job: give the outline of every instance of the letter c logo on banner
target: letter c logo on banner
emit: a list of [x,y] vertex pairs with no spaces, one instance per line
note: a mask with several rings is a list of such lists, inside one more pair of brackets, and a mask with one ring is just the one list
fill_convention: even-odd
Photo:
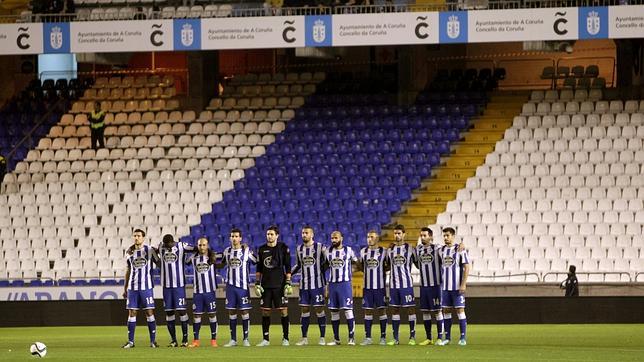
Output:
[[417,38],[421,39],[425,39],[430,35],[425,32],[420,31],[429,27],[429,24],[424,21],[427,20],[427,17],[418,16],[416,19],[417,21],[422,20],[422,22],[420,22],[416,25],[415,30],[415,34]]
[[[561,24],[565,24],[569,21],[568,20],[564,18],[558,18],[553,24],[553,29],[556,34],[561,35],[565,35],[568,31],[567,29],[563,28],[562,30],[561,25]],[[556,11],[555,16],[566,16],[566,12],[557,12]]]
[[289,36],[289,33],[296,31],[296,29],[293,25],[295,24],[295,21],[288,21],[288,20],[284,22],[284,25],[291,25],[286,27],[285,27],[282,34],[283,40],[287,43],[292,43],[296,41],[296,37]]
[[[150,41],[152,45],[158,47],[162,45],[163,45],[163,41],[158,39],[159,36],[163,35],[163,31],[161,30],[156,30],[151,33],[150,37]],[[161,29],[163,25],[159,24],[153,24],[152,27],[154,29]]]
[[24,28],[19,26],[18,31],[23,33],[19,34],[16,39],[17,46],[21,49],[25,50],[30,48],[30,44],[26,43],[25,40],[30,38],[30,35],[26,32],[30,29],[27,27]]

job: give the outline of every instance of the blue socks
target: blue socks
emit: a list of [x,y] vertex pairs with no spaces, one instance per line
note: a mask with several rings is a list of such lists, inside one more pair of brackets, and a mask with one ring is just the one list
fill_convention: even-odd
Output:
[[167,328],[170,335],[171,339],[172,342],[176,342],[176,338],[175,319],[175,315],[173,314],[171,315],[166,315]]
[[416,317],[418,317],[414,314],[408,316],[408,319],[410,331],[410,339],[415,339],[415,333]]
[[326,315],[324,311],[322,311],[315,316],[317,316],[317,320],[320,332],[321,339],[325,337],[326,327]]
[[451,340],[451,331],[452,321],[452,317],[451,313],[445,313],[444,316],[444,331],[445,339],[447,340]]
[[461,334],[460,335],[460,339],[464,339],[466,338],[466,334],[467,324],[465,312],[463,312],[457,314],[459,321],[460,330]]
[[365,337],[367,338],[371,338],[371,334],[373,319],[373,315],[365,315],[364,317]]
[[381,338],[386,338],[387,319],[387,315],[385,314],[384,314],[379,317],[380,327],[380,334]]
[[181,328],[182,332],[182,343],[187,343],[188,341],[188,324],[189,318],[187,314],[183,314],[185,315],[180,315]]
[[331,314],[332,327],[335,341],[336,340],[340,340],[339,333],[340,319],[339,312],[332,312]]
[[249,337],[250,318],[249,314],[244,314],[242,315],[243,335],[243,339],[248,339]]
[[302,338],[307,338],[308,330],[310,322],[310,312],[306,312],[301,314],[301,328]]
[[154,315],[147,317],[147,322],[149,331],[150,339],[150,343],[154,343],[156,339],[156,323]]
[[[229,323],[231,336],[231,340],[237,341],[237,316],[236,314],[234,315],[229,315]],[[246,333],[245,330],[244,333]]]
[[398,341],[399,339],[400,316],[399,314],[395,314],[391,316],[393,317],[392,318],[393,336],[394,340]]
[[134,337],[136,326],[136,317],[128,317],[127,327],[128,329],[128,341],[134,343]]
[[211,339],[216,339],[217,335],[217,329],[218,327],[216,315],[215,317],[211,317],[209,318],[211,333]]

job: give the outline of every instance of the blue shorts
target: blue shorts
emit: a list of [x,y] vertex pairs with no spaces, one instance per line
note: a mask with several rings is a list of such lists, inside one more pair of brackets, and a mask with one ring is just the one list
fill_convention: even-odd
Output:
[[420,311],[439,311],[441,308],[441,303],[442,295],[440,286],[422,287],[421,285],[420,292]]
[[352,309],[353,307],[352,285],[350,281],[345,282],[329,283],[329,292],[328,309]]
[[362,302],[363,309],[376,309],[385,308],[387,303],[386,302],[386,291],[383,287],[382,289],[363,289],[363,304]]
[[155,309],[155,304],[153,296],[153,289],[148,289],[146,290],[137,290],[139,291],[131,290],[127,290],[127,305],[126,309],[130,310],[149,309]]
[[412,286],[407,288],[390,288],[390,306],[397,307],[406,307],[415,306],[415,300]]
[[324,292],[324,288],[318,288],[316,289],[312,289],[308,290],[300,289],[299,294],[299,306],[324,306],[325,304]]
[[463,308],[465,307],[465,297],[459,290],[453,291],[448,291],[442,290],[442,307]]
[[216,297],[214,291],[209,293],[199,293],[193,295],[193,314],[201,314],[205,312],[210,313],[216,313]]
[[186,310],[186,295],[184,287],[178,287],[176,288],[163,288],[163,295],[164,307],[165,311],[182,310]]
[[241,288],[236,287],[231,285],[226,285],[226,309],[233,310],[231,309],[246,310],[251,309],[250,300],[250,295],[249,290]]

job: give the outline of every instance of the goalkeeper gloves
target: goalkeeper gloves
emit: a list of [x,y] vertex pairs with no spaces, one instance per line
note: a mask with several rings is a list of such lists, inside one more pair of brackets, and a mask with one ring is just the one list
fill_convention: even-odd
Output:
[[291,285],[290,281],[287,281],[284,287],[284,293],[287,297],[288,296],[292,295],[293,291],[292,285]]
[[263,287],[259,284],[256,284],[255,287],[256,296],[261,297],[264,291]]

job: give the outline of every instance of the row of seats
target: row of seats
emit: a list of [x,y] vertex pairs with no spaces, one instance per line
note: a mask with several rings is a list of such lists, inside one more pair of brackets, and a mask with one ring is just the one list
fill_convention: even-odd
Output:
[[[180,108],[179,100],[175,99],[162,99],[150,100],[146,99],[141,101],[135,100],[130,100],[126,101],[118,100],[113,102],[107,101],[101,102],[101,109],[107,112],[114,113],[122,112],[126,113],[135,112],[142,112],[173,111]],[[94,109],[94,101],[82,102],[84,101],[75,101],[72,106],[69,113],[73,114],[82,113],[91,113]]]
[[[558,187],[544,188],[529,182],[526,188],[526,179],[519,177],[515,178],[505,177],[474,177],[467,180],[467,188],[459,190],[455,201],[465,201],[469,200],[482,203],[478,206],[490,210],[490,204],[500,200],[508,201],[513,200],[521,201],[526,200],[553,200],[558,199],[569,200],[576,199],[583,200],[588,199],[595,200],[642,199],[644,195],[644,187],[593,187]],[[493,200],[486,200],[487,191],[490,190],[490,196],[496,198]],[[446,204],[449,212],[450,203]],[[588,200],[583,202],[592,203],[593,201]],[[639,202],[632,200],[633,205]],[[499,195],[496,190],[501,190]]]
[[[32,193],[40,194],[49,192],[56,193],[73,191],[84,192],[88,191],[92,182],[101,181],[105,182],[129,180],[135,182],[134,190],[139,191],[145,191],[149,186],[146,182],[161,180],[169,182],[165,186],[169,188],[176,187],[176,183],[183,180],[200,181],[205,181],[207,189],[217,190],[225,188],[223,182],[228,180],[237,179],[242,176],[243,170],[236,169],[232,170],[221,167],[217,169],[212,166],[203,170],[196,169],[186,170],[146,170],[144,176],[142,170],[132,171],[77,172],[72,175],[70,172],[61,174],[53,173],[48,175],[56,175],[57,180],[50,180],[46,184],[44,178],[39,181],[33,173],[30,179],[21,180],[25,174],[9,174],[5,176],[5,184],[13,185],[14,189],[11,193],[17,192],[18,184],[21,194]],[[243,166],[253,163],[242,160]],[[0,200],[6,199],[6,195],[0,194]],[[221,181],[222,185],[218,188],[217,180]],[[222,166],[216,160],[214,166]],[[98,191],[103,187],[93,186]],[[133,162],[128,162],[127,168],[131,166]],[[199,186],[196,182],[192,187],[196,188]],[[231,164],[238,162],[230,159]]]
[[206,109],[211,111],[215,110],[229,110],[233,109],[242,110],[273,109],[297,108],[302,106],[304,103],[304,97],[300,96],[289,97],[287,96],[282,96],[278,97],[264,97],[242,98],[235,98],[231,97],[227,98],[215,98],[211,99]]
[[552,247],[556,248],[577,247],[602,248],[624,248],[641,245],[644,241],[642,235],[583,235],[542,235],[507,236],[499,234],[492,236],[484,235],[474,236],[472,235],[462,236],[462,240],[468,245],[482,250],[490,247],[499,248],[526,248],[529,250],[532,248],[538,248],[547,249]]
[[[200,112],[199,117],[197,117],[194,111],[174,111],[168,112],[164,111],[154,112],[109,113],[105,115],[105,123],[113,125],[129,124],[130,125],[156,123],[208,123],[212,121],[216,123],[223,122],[236,122],[238,121],[243,123],[251,121],[258,122],[268,121],[270,122],[278,120],[285,121],[294,117],[296,112],[292,109],[285,109],[283,110],[273,109],[271,110],[245,110],[241,112],[237,110],[223,111],[217,111],[213,112],[209,110]],[[88,125],[87,114],[81,113],[76,115],[68,114],[64,114],[58,125],[65,126],[71,125],[80,126]]]
[[[35,161],[29,164],[29,169],[23,173],[40,174],[45,174],[45,182],[55,182],[59,181],[64,182],[73,180],[72,173],[84,173],[89,174],[96,171],[105,173],[106,177],[111,177],[116,173],[122,171],[143,172],[155,169],[162,170],[166,168],[173,170],[232,170],[242,174],[241,166],[251,167],[254,163],[253,159],[256,155],[249,152],[248,154],[232,154],[233,151],[229,151],[228,158],[221,156],[213,159],[207,158],[199,158],[173,159],[160,157],[155,163],[153,159],[142,159],[138,164],[139,169],[131,170],[138,162],[131,162],[129,164],[124,160],[103,160],[99,162],[94,160],[86,161],[77,160],[72,162],[65,161],[57,162],[47,162],[43,164],[38,161]],[[22,172],[23,167],[20,163],[16,170]],[[246,156],[247,158],[241,159],[237,157]]]
[[312,83],[307,84],[268,84],[260,86],[261,85],[243,85],[235,86],[233,85],[224,87],[222,96],[227,97],[245,97],[249,98],[261,96],[263,97],[278,96],[309,96],[316,92],[316,85]]
[[127,76],[97,77],[92,86],[93,89],[110,88],[154,88],[158,87],[163,88],[173,87],[175,82],[173,75],[148,75],[150,76],[142,75],[136,76]]
[[[182,147],[180,157],[187,158],[194,157],[217,158],[224,154],[230,157],[239,154],[245,155],[250,154],[257,156],[265,153],[265,146],[271,143],[276,139],[274,135],[261,135],[254,134],[249,136],[245,135],[221,135],[223,136],[213,135],[207,137],[183,135],[176,139],[172,136],[158,137],[160,136],[114,137],[108,138],[107,144],[112,148],[97,150],[72,148],[46,149],[44,145],[53,145],[48,141],[42,141],[43,147],[39,147],[42,151],[38,149],[29,151],[25,160],[26,162],[39,161],[43,162],[54,161],[99,160],[109,159],[114,160],[123,159],[129,163],[131,159],[156,158],[161,158],[165,155],[170,155],[169,150],[173,149],[171,155],[177,158],[177,151],[175,146]],[[26,165],[22,165],[21,171],[27,170]],[[236,149],[230,148],[226,153],[226,147],[236,147]],[[59,142],[57,146],[63,146],[63,142]]]
[[129,88],[91,88],[86,90],[80,99],[86,101],[98,101],[109,100],[113,101],[122,100],[144,100],[148,99],[152,100],[161,98],[164,99],[169,99],[176,96],[176,89],[173,87],[168,87],[164,89],[160,87],[148,88],[137,88],[131,87]]
[[10,194],[3,198],[6,204],[0,210],[0,215],[5,216],[9,215],[15,220],[1,220],[0,225],[4,227],[14,224],[25,224],[26,220],[18,220],[21,208],[11,209],[12,206],[35,206],[39,209],[30,208],[29,213],[33,216],[37,214],[45,216],[49,215],[58,216],[66,214],[71,215],[85,214],[82,209],[92,209],[91,205],[85,206],[85,204],[116,204],[121,202],[144,203],[157,202],[161,203],[166,202],[170,203],[179,202],[185,204],[194,202],[199,203],[207,202],[211,198],[218,198],[219,182],[214,182],[201,191],[195,191],[190,187],[187,191],[184,187],[174,186],[183,191],[146,191],[136,192],[72,193],[60,194],[38,193],[22,195],[18,194]]
[[574,100],[580,102],[587,101],[600,101],[603,97],[603,92],[599,89],[592,89],[589,91],[585,89],[579,89],[574,91],[570,89],[554,90],[535,90],[530,93],[530,102],[539,102],[543,101],[552,102],[561,101],[565,102]]
[[549,115],[515,116],[513,120],[513,128],[536,128],[543,127],[548,128],[556,126],[561,128],[570,126],[577,127],[582,127],[586,126],[590,127],[599,126],[607,127],[614,126],[639,126],[644,125],[644,113],[622,113],[614,114],[608,113],[606,114],[591,114],[585,115],[581,114],[565,115]]
[[230,85],[238,85],[243,84],[248,85],[281,84],[285,84],[300,83],[304,84],[311,83],[320,83],[326,79],[326,73],[318,71],[319,72],[303,72],[299,73],[295,72],[282,73],[278,72],[273,74],[269,73],[248,73],[235,76],[230,79]]
[[550,115],[567,114],[571,115],[576,114],[586,114],[595,113],[599,114],[610,113],[619,113],[624,112],[631,113],[638,112],[641,107],[637,101],[627,101],[625,105],[621,100],[603,101],[569,101],[565,102],[555,101],[551,103],[547,101],[531,102],[525,103],[522,108],[522,115],[530,116],[531,115]]
[[542,79],[564,79],[569,77],[578,78],[597,78],[599,75],[599,69],[598,65],[592,64],[586,67],[585,69],[583,65],[576,65],[571,68],[568,66],[559,65],[555,68],[554,66],[547,66],[543,68],[541,76]]
[[[157,142],[157,145],[172,146],[171,139],[176,138],[176,142],[183,146],[191,145],[195,147],[201,146],[205,141],[207,137],[213,136],[212,141],[221,140],[221,145],[226,146],[229,138],[238,139],[233,141],[233,145],[245,144],[248,137],[262,137],[262,135],[280,133],[285,127],[284,122],[253,122],[244,123],[238,122],[230,123],[226,122],[218,124],[210,123],[205,124],[193,123],[186,129],[185,124],[172,124],[168,123],[139,125],[108,125],[105,129],[105,136],[116,136],[133,138],[143,136],[155,139],[150,144]],[[54,150],[60,149],[68,139],[86,137],[90,136],[90,126],[78,126],[70,125],[65,127],[59,126],[52,127],[47,138],[51,141],[38,141],[54,145]],[[167,142],[161,140],[168,135]],[[193,138],[198,138],[194,141],[199,144],[192,143]],[[55,145],[56,141],[60,144]]]
[[[594,143],[601,144],[606,142],[611,143],[627,143],[633,140],[642,139],[644,134],[644,125],[630,125],[626,126],[586,126],[576,127],[572,126],[562,127],[555,126],[549,127],[527,128],[518,129],[513,127],[505,131],[505,139],[510,142],[517,140],[526,141],[530,140],[539,141],[540,144],[547,140],[554,141],[564,141],[561,143],[569,143],[574,141],[575,146],[587,143]],[[603,147],[598,149],[605,150]]]
[[562,88],[571,90],[580,89],[589,90],[598,89],[604,89],[606,86],[606,79],[602,77],[592,78],[594,79],[586,78],[580,78],[568,77],[563,80]]
[[455,224],[452,220],[452,224],[459,225],[459,235],[471,235],[478,236],[489,235],[496,233],[510,237],[516,236],[533,235],[548,235],[555,236],[560,234],[569,236],[578,235],[612,235],[616,236],[623,235],[640,235],[642,231],[642,224],[636,222],[625,224],[617,223],[609,225],[603,223],[599,224],[586,223],[580,224],[570,223],[565,225],[561,224],[548,224],[544,223],[534,224],[506,224],[502,226],[498,224]]
[[[11,241],[5,248],[3,245],[4,255],[0,252],[0,256],[5,260],[48,260],[67,259],[71,261],[73,259],[108,259],[112,260],[116,259],[125,258],[125,250],[121,248],[121,243],[113,243],[113,248],[103,247],[96,245],[92,245],[87,248],[80,248],[74,247],[72,239],[70,248],[61,248],[59,243],[46,243],[44,239],[40,239],[40,243],[30,243],[27,241],[15,243]],[[4,265],[0,262],[0,271]],[[52,247],[47,248],[47,244]]]
[[[452,223],[484,224],[488,225],[498,223],[509,223],[520,224],[525,223],[525,227],[527,231],[531,225],[551,222],[584,224],[588,223],[592,225],[599,223],[614,223],[618,222],[623,224],[638,223],[644,222],[644,213],[642,209],[634,211],[601,211],[602,204],[607,205],[609,208],[612,204],[606,200],[591,200],[595,202],[586,204],[589,211],[535,211],[534,205],[530,211],[526,210],[516,211],[509,210],[505,211],[457,212],[452,211],[451,214],[447,214],[440,219],[441,223],[446,225]],[[496,202],[495,206],[501,207],[502,203]],[[461,210],[467,209],[462,205]],[[452,209],[458,208],[458,206],[453,206]],[[547,206],[548,203],[542,203]]]

